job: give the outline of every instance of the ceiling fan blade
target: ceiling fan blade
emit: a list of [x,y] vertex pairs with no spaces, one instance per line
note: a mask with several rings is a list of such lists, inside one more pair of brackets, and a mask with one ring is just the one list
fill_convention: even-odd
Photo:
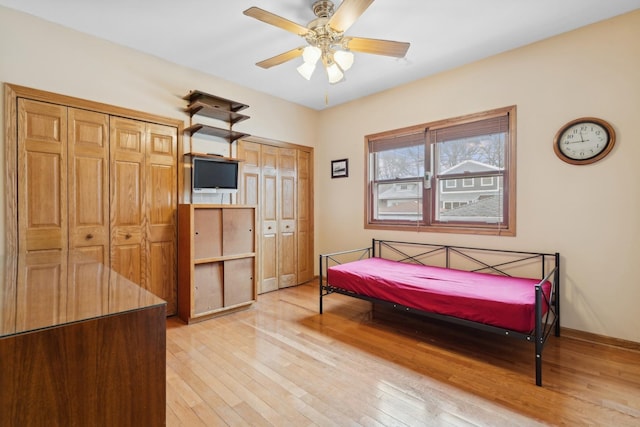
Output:
[[373,1],[374,0],[343,0],[328,22],[329,26],[333,29],[339,32],[344,32],[360,17]]
[[344,45],[350,50],[365,53],[389,56],[400,58],[404,57],[411,43],[374,39],[355,37],[345,37],[343,40]]
[[270,68],[274,66],[279,65],[302,55],[304,47],[299,47],[283,53],[262,61],[255,64],[266,69]]
[[275,26],[300,36],[304,36],[309,30],[305,27],[267,11],[257,7],[251,7],[243,12],[245,15]]

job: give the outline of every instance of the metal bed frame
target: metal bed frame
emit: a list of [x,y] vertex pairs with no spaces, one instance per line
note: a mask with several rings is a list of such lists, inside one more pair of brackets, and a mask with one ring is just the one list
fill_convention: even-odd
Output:
[[[558,338],[560,334],[560,253],[545,253],[489,249],[473,247],[455,246],[372,239],[372,246],[363,248],[319,255],[319,313],[323,314],[323,298],[333,293],[345,295],[365,300],[401,311],[498,334],[535,343],[535,377],[537,386],[542,386],[542,353],[545,344],[552,331]],[[444,267],[451,268],[452,256],[458,256],[477,267],[466,270],[470,271],[511,276],[504,270],[519,263],[532,262],[539,262],[541,266],[541,280],[535,287],[535,328],[529,334],[451,316],[421,310],[401,305],[391,301],[370,297],[335,287],[326,281],[328,269],[331,265],[343,264],[346,257],[351,261],[373,257],[384,258],[382,253],[383,249],[391,254],[396,261],[427,265],[421,260],[431,257],[444,256]],[[479,258],[479,254],[509,255],[515,258],[493,264]],[[548,299],[542,289],[542,284],[547,281],[551,282],[551,291]],[[409,255],[405,248],[418,248],[421,252]],[[543,302],[549,309],[543,314]]]

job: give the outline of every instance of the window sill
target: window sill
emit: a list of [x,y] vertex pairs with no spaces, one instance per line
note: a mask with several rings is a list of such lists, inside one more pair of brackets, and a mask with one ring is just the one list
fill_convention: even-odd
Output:
[[465,225],[444,225],[440,224],[427,226],[423,225],[399,224],[365,223],[364,229],[395,231],[403,231],[441,233],[464,234],[501,236],[512,237],[516,235],[514,226],[506,227],[508,226],[500,227],[494,226],[490,227],[478,225],[479,226]]

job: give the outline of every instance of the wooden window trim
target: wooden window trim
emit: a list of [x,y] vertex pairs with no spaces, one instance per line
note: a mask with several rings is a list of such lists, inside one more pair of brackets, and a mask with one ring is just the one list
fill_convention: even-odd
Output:
[[[516,236],[516,135],[517,125],[515,104],[510,106],[472,114],[430,122],[405,128],[368,135],[364,136],[365,150],[365,166],[364,187],[366,191],[364,213],[364,228],[372,230],[434,232],[442,233],[511,236]],[[436,222],[428,225],[424,225],[397,220],[386,220],[382,221],[373,219],[374,205],[375,200],[371,196],[374,184],[370,161],[369,142],[384,139],[392,140],[395,134],[401,136],[420,133],[426,129],[432,130],[506,115],[508,119],[508,139],[505,149],[505,165],[504,178],[507,185],[503,188],[504,208],[504,213],[507,223],[502,225],[457,222],[453,223]],[[429,200],[423,199],[424,204],[430,203],[431,196]],[[435,207],[426,207],[431,211]]]

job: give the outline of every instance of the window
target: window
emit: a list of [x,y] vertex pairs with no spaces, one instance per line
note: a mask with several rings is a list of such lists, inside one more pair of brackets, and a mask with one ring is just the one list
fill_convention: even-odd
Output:
[[481,177],[481,186],[492,186],[494,185],[493,182],[494,177],[490,176],[492,177]]
[[425,135],[423,129],[417,133],[395,135],[391,138],[371,142],[369,149],[371,156],[371,167],[373,178],[372,193],[375,200],[372,207],[374,217],[378,220],[391,223],[422,221],[422,206],[425,157]]
[[515,128],[515,106],[367,136],[366,140],[367,158],[367,197],[366,228],[401,230],[418,229],[427,231],[515,235]]

